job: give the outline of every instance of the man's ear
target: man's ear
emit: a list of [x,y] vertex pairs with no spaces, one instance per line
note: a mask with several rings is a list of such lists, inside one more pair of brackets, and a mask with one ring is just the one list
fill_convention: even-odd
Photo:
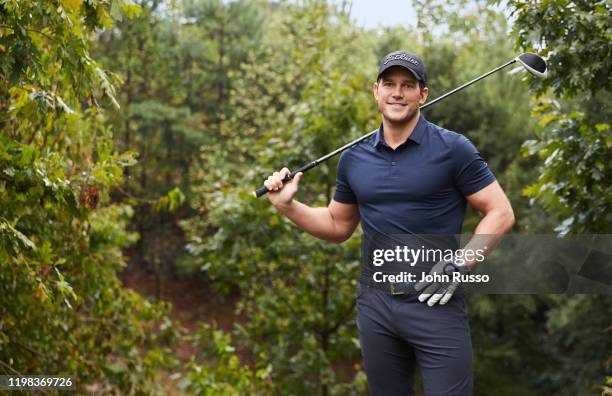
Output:
[[422,105],[426,102],[428,95],[429,92],[428,87],[423,87],[420,91],[420,98],[419,102],[421,106]]
[[378,100],[378,82],[375,82],[373,85],[373,93],[376,100]]

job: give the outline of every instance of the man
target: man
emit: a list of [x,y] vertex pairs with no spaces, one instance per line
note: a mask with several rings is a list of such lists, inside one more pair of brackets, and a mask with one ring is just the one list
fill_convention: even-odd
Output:
[[[484,243],[472,240],[468,245],[478,247],[491,246],[514,225],[514,215],[510,203],[480,154],[467,138],[429,123],[420,113],[420,106],[424,104],[428,95],[426,68],[418,56],[404,51],[395,51],[382,58],[373,91],[383,122],[376,133],[343,153],[338,163],[336,192],[329,207],[311,208],[293,199],[302,176],[299,172],[292,181],[283,185],[282,180],[290,172],[286,167],[267,178],[264,184],[270,191],[268,200],[281,212],[303,230],[321,239],[341,243],[350,237],[361,219],[364,241],[374,240],[380,236],[401,235],[460,235],[467,202],[484,214],[474,233],[485,236]],[[367,378],[371,392],[376,396],[412,395],[414,391],[414,374],[416,365],[420,367],[425,394],[431,396],[472,394],[472,352],[466,306],[462,295],[453,295],[456,284],[422,283],[416,288],[422,292],[418,297],[403,284],[378,284],[372,281],[371,266],[364,263],[357,296],[357,322]],[[476,261],[467,259],[460,271],[469,271]],[[433,266],[432,272],[446,272],[445,262]]]

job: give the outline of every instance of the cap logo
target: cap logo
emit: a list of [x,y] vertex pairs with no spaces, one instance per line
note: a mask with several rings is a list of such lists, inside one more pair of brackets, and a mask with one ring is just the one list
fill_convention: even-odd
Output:
[[405,54],[396,54],[394,55],[390,55],[386,57],[383,64],[385,65],[389,62],[393,60],[404,60],[409,62],[415,65],[419,65],[419,62],[415,59]]

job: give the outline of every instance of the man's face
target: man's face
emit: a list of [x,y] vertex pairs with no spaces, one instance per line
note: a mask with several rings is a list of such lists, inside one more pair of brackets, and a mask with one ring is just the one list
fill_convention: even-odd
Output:
[[394,123],[406,123],[413,119],[416,115],[420,106],[425,103],[428,93],[428,87],[420,88],[418,81],[411,72],[401,66],[393,67],[386,71],[373,88],[375,98],[376,98],[379,110],[387,121]]

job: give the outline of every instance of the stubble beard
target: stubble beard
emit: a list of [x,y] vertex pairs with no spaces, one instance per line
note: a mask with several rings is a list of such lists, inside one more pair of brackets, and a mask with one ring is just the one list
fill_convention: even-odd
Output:
[[381,110],[381,114],[382,114],[384,119],[389,123],[395,126],[403,126],[408,124],[414,120],[419,114],[419,109],[418,107],[413,110],[409,112],[406,116],[401,119],[395,119],[387,118],[383,112]]

